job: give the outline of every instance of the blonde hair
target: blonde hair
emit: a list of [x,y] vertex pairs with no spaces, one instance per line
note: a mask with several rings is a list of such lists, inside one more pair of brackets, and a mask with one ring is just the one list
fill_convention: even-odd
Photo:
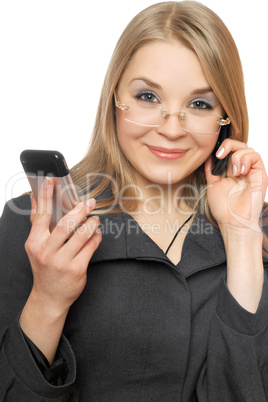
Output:
[[[232,123],[232,138],[245,142],[248,138],[248,115],[245,95],[243,73],[239,54],[234,41],[229,31],[221,19],[211,10],[197,1],[174,1],[158,3],[147,8],[134,17],[121,35],[113,53],[104,82],[101,94],[95,123],[89,149],[84,158],[72,170],[72,177],[79,188],[83,197],[97,197],[107,188],[112,188],[113,192],[98,203],[99,208],[111,208],[120,190],[126,187],[125,198],[129,196],[132,200],[124,204],[125,209],[130,211],[136,208],[133,200],[136,194],[132,168],[122,151],[117,140],[115,117],[114,92],[127,65],[138,49],[153,41],[179,41],[195,52],[199,59],[207,80],[220,102]],[[204,201],[207,216],[213,223],[213,217],[210,212],[206,199],[206,193],[201,193],[206,184],[203,164],[189,178],[190,187],[186,186],[184,196],[188,197],[187,189],[193,186],[198,192],[198,196],[193,207],[197,208]],[[114,212],[119,210],[114,208]]]

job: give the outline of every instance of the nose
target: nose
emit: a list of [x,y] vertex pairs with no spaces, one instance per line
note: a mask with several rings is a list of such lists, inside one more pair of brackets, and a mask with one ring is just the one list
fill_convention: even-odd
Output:
[[183,129],[182,124],[184,116],[182,112],[178,112],[176,113],[167,113],[167,114],[163,116],[163,124],[157,128],[157,132],[171,139],[174,139],[180,136],[186,135],[186,131],[184,130]]

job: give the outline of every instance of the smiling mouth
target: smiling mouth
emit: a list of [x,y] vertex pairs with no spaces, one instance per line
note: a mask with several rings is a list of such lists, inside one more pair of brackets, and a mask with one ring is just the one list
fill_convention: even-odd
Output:
[[184,156],[187,151],[182,149],[169,149],[165,148],[148,146],[148,147],[151,152],[152,153],[159,158],[171,160],[180,158]]

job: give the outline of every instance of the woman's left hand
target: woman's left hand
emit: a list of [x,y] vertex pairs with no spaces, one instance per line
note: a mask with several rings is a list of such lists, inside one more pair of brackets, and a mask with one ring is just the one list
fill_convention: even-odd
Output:
[[264,272],[262,257],[262,243],[263,237],[259,222],[260,215],[263,207],[268,181],[264,165],[260,155],[244,143],[227,138],[222,144],[217,155],[220,160],[230,154],[227,169],[227,177],[214,176],[211,171],[212,165],[211,157],[205,162],[205,169],[207,181],[207,191],[208,201],[211,211],[219,226],[224,242],[227,261],[227,285],[232,295],[242,307],[252,313],[257,311],[263,288]]
[[212,165],[212,158],[210,157],[205,164],[205,170],[207,182],[207,191],[208,201],[211,211],[217,222],[220,228],[242,231],[245,229],[249,229],[260,232],[259,220],[265,198],[268,182],[267,174],[261,156],[251,148],[248,147],[245,143],[230,139],[225,139],[217,153],[219,159],[225,158],[228,154],[230,155],[227,170],[227,178],[213,175],[211,171]]

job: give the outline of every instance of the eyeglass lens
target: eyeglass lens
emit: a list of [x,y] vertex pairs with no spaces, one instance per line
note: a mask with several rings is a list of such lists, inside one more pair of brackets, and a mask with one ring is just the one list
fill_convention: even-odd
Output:
[[182,127],[186,131],[201,134],[209,134],[213,135],[219,133],[220,127],[218,122],[220,118],[219,116],[211,114],[208,109],[191,109],[184,113],[171,113],[167,112],[167,115],[160,113],[163,109],[159,107],[148,106],[144,107],[134,102],[125,102],[129,106],[128,110],[124,110],[124,119],[127,121],[138,125],[152,127],[158,127],[164,124],[165,120],[170,118],[172,114],[179,119]]

